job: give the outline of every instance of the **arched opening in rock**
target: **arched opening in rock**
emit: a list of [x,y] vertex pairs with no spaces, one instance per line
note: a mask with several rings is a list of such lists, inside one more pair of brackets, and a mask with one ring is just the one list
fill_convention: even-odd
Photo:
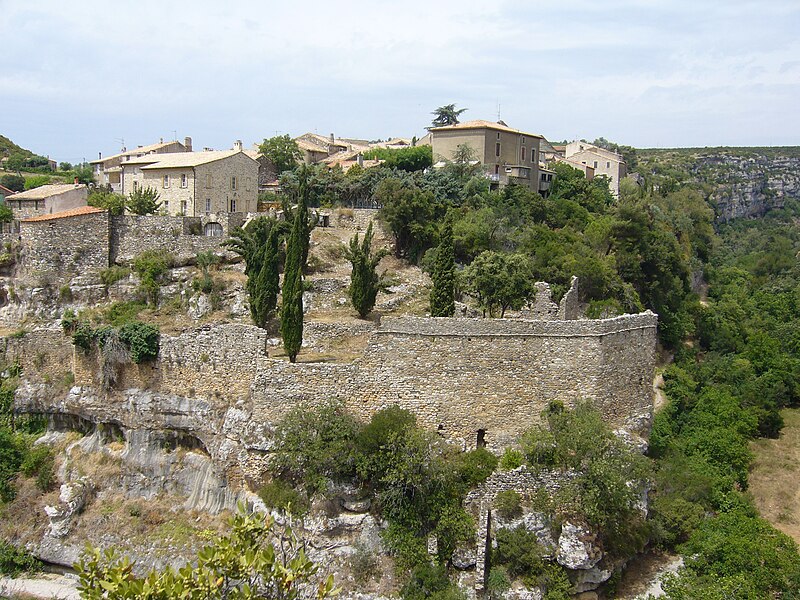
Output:
[[213,222],[210,222],[205,225],[204,230],[204,235],[208,237],[218,237],[223,235],[223,228],[221,224]]
[[177,450],[192,451],[198,451],[209,456],[209,453],[204,443],[197,437],[185,431],[165,430],[167,431],[162,431],[157,434],[162,449],[167,452],[172,452]]

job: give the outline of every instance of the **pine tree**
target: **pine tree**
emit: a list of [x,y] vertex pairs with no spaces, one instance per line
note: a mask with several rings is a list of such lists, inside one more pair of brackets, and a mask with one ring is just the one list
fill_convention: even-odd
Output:
[[306,202],[308,190],[303,180],[300,187],[299,203],[295,211],[293,224],[287,246],[282,293],[281,318],[281,331],[283,339],[284,350],[293,364],[295,360],[302,344],[303,322],[303,263],[304,233],[307,227],[307,213]]
[[372,255],[371,246],[373,235],[372,222],[370,222],[364,237],[360,243],[358,233],[351,239],[345,255],[352,265],[351,280],[349,291],[351,302],[361,318],[365,318],[372,310],[375,305],[377,294],[380,288],[380,277],[377,273],[376,268],[381,259],[388,253],[385,248]]
[[455,268],[452,220],[448,217],[443,224],[432,277],[433,285],[430,295],[430,309],[432,317],[452,317],[455,310],[454,299],[455,277]]

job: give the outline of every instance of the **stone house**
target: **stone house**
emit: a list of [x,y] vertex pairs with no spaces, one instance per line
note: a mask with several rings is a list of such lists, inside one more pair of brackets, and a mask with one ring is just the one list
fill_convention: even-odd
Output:
[[16,193],[12,190],[4,186],[0,185],[0,202],[4,202],[7,197]]
[[368,141],[364,140],[348,138],[336,138],[332,132],[329,137],[313,133],[306,133],[294,139],[303,154],[303,161],[307,164],[316,164],[339,154],[343,160],[346,154],[363,152],[369,149],[370,145]]
[[453,159],[459,146],[466,144],[475,151],[475,159],[483,168],[493,187],[503,186],[512,183],[522,184],[535,191],[540,191],[540,181],[539,164],[541,135],[528,133],[509,127],[502,121],[496,122],[474,120],[466,122],[430,129],[434,166],[442,166]]
[[186,137],[184,143],[173,141],[164,142],[162,138],[159,143],[139,147],[131,150],[123,149],[120,153],[106,157],[99,156],[97,160],[91,161],[95,182],[101,186],[110,186],[115,193],[122,193],[122,169],[121,165],[133,159],[152,154],[160,154],[192,151],[192,141],[190,137]]
[[620,182],[627,174],[626,163],[620,154],[591,144],[583,141],[573,141],[566,145],[564,157],[570,161],[593,168],[594,176],[603,175],[609,177],[609,186],[612,193],[615,197],[619,197],[619,188]]
[[121,194],[127,195],[138,189],[153,188],[159,193],[163,208],[170,215],[197,216],[214,213],[256,212],[257,205],[259,162],[247,154],[240,149],[221,151],[181,152],[162,154],[150,154],[121,163]]
[[6,197],[5,202],[12,208],[16,219],[23,219],[40,215],[51,214],[87,205],[88,189],[85,184],[48,184],[22,192],[16,193]]

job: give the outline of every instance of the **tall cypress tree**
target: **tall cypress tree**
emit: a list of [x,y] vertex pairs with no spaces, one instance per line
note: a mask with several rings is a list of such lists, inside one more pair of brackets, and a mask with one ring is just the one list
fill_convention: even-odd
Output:
[[289,356],[290,362],[294,363],[302,344],[303,322],[303,305],[302,301],[303,291],[303,255],[305,230],[307,226],[307,210],[306,206],[307,190],[306,180],[301,180],[298,206],[295,211],[293,224],[287,246],[282,293],[281,318],[281,330],[285,352]]
[[448,216],[443,224],[440,234],[440,241],[438,246],[436,260],[432,274],[433,286],[430,295],[430,309],[432,317],[452,317],[455,311],[454,299],[455,283],[455,269],[452,219]]
[[351,278],[349,293],[352,303],[361,318],[365,318],[374,307],[380,286],[380,278],[376,271],[376,267],[380,261],[387,253],[385,248],[373,254],[371,250],[371,244],[373,236],[372,222],[370,222],[362,242],[360,242],[358,233],[351,239],[345,255],[352,265]]
[[251,276],[254,282],[250,291],[250,300],[251,314],[255,324],[260,327],[265,328],[268,321],[276,309],[279,286],[279,246],[280,234],[278,225],[274,223],[262,251],[260,269],[258,273]]

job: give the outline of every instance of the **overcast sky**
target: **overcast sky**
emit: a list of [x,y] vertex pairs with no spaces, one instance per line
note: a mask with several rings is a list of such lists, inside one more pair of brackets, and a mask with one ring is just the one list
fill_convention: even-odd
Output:
[[800,0],[598,0],[540,1],[469,0],[225,1],[138,0],[134,2],[0,0],[0,132],[26,148],[70,163],[118,152],[123,138],[127,147],[192,135],[195,148],[229,149],[236,138],[248,145],[277,133],[296,136],[307,131],[371,139],[424,134],[434,108],[451,102],[469,109],[461,119],[497,119],[498,111],[507,124],[552,139],[603,137],[639,147],[742,145],[800,145]]

